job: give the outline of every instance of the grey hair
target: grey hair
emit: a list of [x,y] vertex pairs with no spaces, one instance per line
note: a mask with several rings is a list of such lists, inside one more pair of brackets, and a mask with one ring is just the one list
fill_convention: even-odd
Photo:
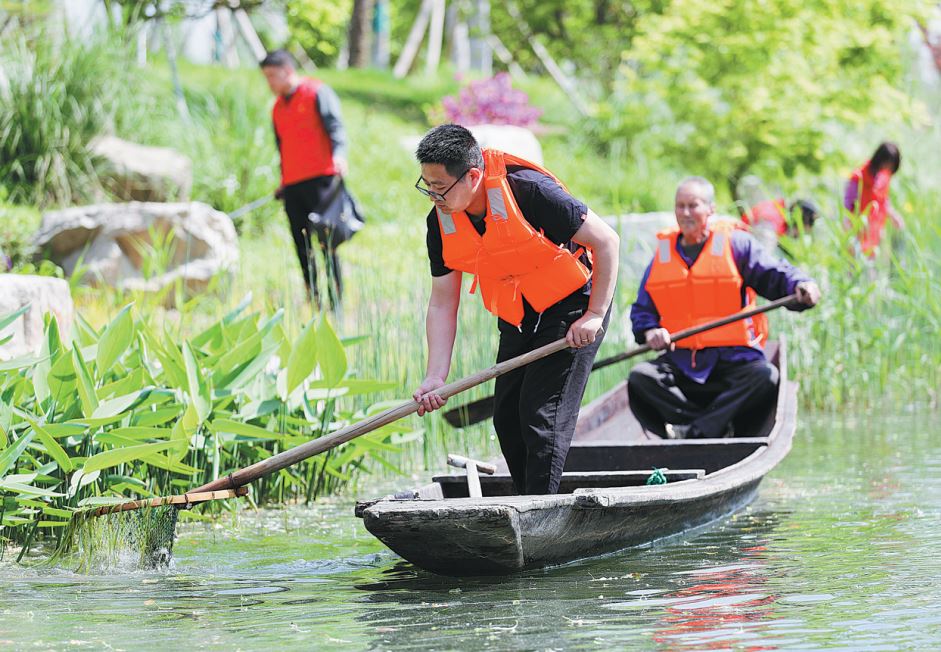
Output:
[[711,205],[715,205],[715,189],[712,183],[703,177],[699,176],[689,176],[682,180],[677,187],[677,194],[683,188],[689,185],[695,185],[700,187],[704,194],[704,199]]

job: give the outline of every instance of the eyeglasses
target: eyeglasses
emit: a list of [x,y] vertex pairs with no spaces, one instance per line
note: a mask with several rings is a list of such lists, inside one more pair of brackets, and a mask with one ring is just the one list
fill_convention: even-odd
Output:
[[438,201],[444,201],[446,194],[460,182],[471,168],[468,168],[460,175],[454,183],[441,193],[433,191],[421,185],[424,177],[420,176],[416,182],[415,187],[422,194]]

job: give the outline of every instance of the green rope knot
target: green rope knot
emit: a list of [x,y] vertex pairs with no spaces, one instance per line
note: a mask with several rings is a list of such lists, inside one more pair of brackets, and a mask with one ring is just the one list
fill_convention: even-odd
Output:
[[664,470],[653,466],[653,472],[646,481],[645,485],[659,485],[666,484],[668,481],[666,477],[662,471]]

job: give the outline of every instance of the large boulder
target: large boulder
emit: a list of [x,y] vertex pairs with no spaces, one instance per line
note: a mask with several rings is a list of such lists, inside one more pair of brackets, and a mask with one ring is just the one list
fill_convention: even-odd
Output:
[[65,341],[69,341],[74,314],[74,307],[68,283],[61,279],[49,277],[13,274],[0,274],[0,318],[13,313],[28,304],[30,308],[20,317],[4,329],[0,330],[0,342],[12,335],[12,339],[0,345],[0,361],[37,353],[42,345],[45,313],[51,313],[57,321],[61,337]]
[[126,201],[187,201],[192,185],[192,164],[189,158],[172,149],[140,145],[111,136],[104,136],[94,140],[91,145],[92,152],[102,160],[99,175],[105,187],[119,199]]
[[501,125],[483,124],[468,127],[481,147],[498,149],[541,165],[543,164],[543,154],[541,146],[533,132],[526,128],[509,125]]
[[238,262],[237,236],[231,220],[226,214],[200,202],[180,203],[152,203],[132,202],[124,204],[105,204],[77,207],[45,213],[34,243],[38,251],[62,267],[67,274],[73,274],[81,261],[84,284],[104,285],[133,290],[157,291],[181,279],[188,290],[195,292],[203,290],[215,274],[232,269]]
[[[485,125],[467,126],[482,147],[497,149],[520,157],[543,166],[543,155],[541,145],[533,132],[526,128],[509,125]],[[414,153],[421,138],[416,136],[402,138],[401,143],[404,148]]]

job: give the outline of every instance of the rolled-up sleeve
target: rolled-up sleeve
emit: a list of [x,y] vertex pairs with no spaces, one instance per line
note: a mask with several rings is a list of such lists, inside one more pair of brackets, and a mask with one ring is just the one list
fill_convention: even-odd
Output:
[[642,277],[635,302],[631,308],[630,317],[634,336],[637,343],[642,344],[646,343],[645,333],[649,330],[660,326],[660,315],[650,295],[645,288],[651,269],[652,262],[647,267]]

